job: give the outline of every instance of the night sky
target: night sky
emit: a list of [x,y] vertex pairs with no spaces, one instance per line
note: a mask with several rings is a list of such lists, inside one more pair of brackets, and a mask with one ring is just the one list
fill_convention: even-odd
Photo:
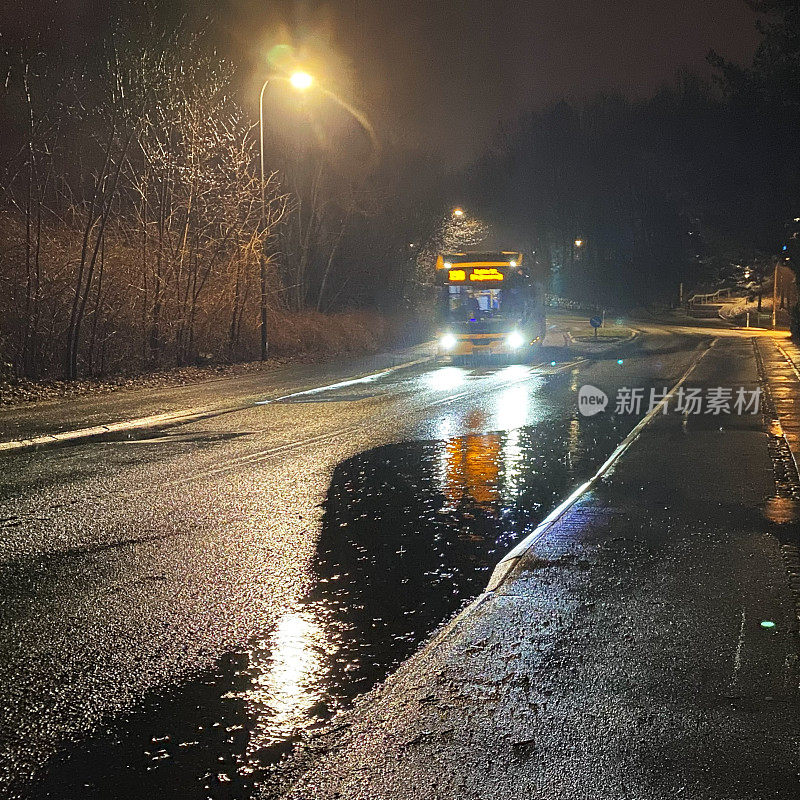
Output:
[[[708,75],[705,56],[712,47],[731,60],[748,61],[757,40],[754,16],[742,0],[497,0],[488,3],[477,0],[397,0],[393,2],[346,0],[325,3],[271,2],[264,0],[188,1],[194,12],[204,6],[213,8],[219,23],[219,42],[244,68],[245,80],[255,85],[263,75],[269,45],[292,36],[299,55],[330,71],[329,81],[358,101],[381,129],[402,142],[430,145],[455,164],[469,160],[503,119],[514,116],[520,109],[563,97],[578,101],[599,90],[617,90],[641,98],[685,69]],[[0,10],[0,29],[6,42],[12,44],[47,26],[45,45],[55,38],[71,44],[91,39],[113,2],[96,0],[13,0]]]

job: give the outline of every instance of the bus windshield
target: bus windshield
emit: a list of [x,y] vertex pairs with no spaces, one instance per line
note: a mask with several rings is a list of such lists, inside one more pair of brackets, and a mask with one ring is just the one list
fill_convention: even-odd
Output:
[[476,321],[495,318],[517,317],[522,314],[524,305],[523,300],[519,292],[512,289],[464,286],[456,286],[450,285],[448,289],[448,318],[454,321]]

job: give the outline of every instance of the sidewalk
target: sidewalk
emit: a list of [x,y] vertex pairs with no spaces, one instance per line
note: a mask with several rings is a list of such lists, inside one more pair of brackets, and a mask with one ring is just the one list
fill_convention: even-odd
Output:
[[[370,692],[304,750],[294,785],[282,796],[306,800],[328,798],[446,798],[492,800],[507,798],[589,798],[757,800],[800,797],[800,704],[798,700],[797,620],[785,555],[797,537],[797,522],[777,524],[773,510],[782,490],[776,479],[776,453],[761,414],[732,417],[688,417],[671,413],[656,416],[605,476],[573,505],[524,555],[494,589],[481,595],[381,686]],[[759,386],[756,351],[749,339],[720,339],[691,374],[691,386]],[[773,394],[780,395],[781,374],[764,361]],[[797,483],[796,472],[781,479]]]
[[760,339],[758,345],[764,372],[769,376],[770,393],[775,413],[780,422],[782,433],[795,458],[795,465],[800,459],[800,348],[789,339],[778,340]]
[[[132,422],[134,428],[169,424],[173,421],[186,421],[194,415],[206,415],[248,407],[259,400],[272,399],[288,394],[401,366],[408,363],[429,359],[435,351],[431,342],[416,346],[380,354],[322,364],[285,365],[271,370],[202,381],[188,385],[154,389],[121,390],[103,394],[90,394],[64,400],[52,400],[0,408],[0,444],[38,437],[51,437],[77,430]],[[164,418],[146,422],[153,417]]]

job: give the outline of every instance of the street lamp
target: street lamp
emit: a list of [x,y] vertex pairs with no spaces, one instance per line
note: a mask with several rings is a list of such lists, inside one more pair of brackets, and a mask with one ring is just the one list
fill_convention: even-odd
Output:
[[578,248],[582,247],[584,243],[582,239],[578,238],[579,239],[575,239],[574,244],[576,248]]
[[[273,79],[286,81],[296,90],[302,92],[316,86],[317,91],[336,103],[356,120],[369,137],[376,163],[380,154],[380,145],[373,127],[366,115],[357,108],[323,85],[317,84],[310,74],[301,70],[297,70],[288,76],[270,76],[261,87],[259,107],[260,148],[261,202],[261,220],[262,234],[266,229],[265,166],[264,161],[264,96],[267,88]],[[261,294],[261,361],[266,360],[268,351],[266,291],[267,287],[266,259],[262,242],[260,266]]]
[[[305,91],[315,85],[318,92],[336,103],[356,120],[368,136],[373,150],[373,154],[376,164],[380,154],[380,143],[372,125],[364,113],[334,92],[322,85],[316,84],[314,78],[307,72],[297,70],[287,77],[281,76],[272,76],[265,81],[261,89],[259,111],[261,184],[262,231],[266,229],[265,173],[264,162],[264,94],[273,77],[285,81],[298,91]],[[268,347],[266,309],[266,261],[262,244],[261,255],[261,361],[266,360]]]
[[453,217],[458,218],[459,218],[463,217],[465,213],[463,209],[459,207],[453,209],[452,213]]
[[[267,317],[267,270],[265,252],[265,243],[262,239],[260,258],[260,288],[261,294],[260,303],[261,361],[266,361],[268,352]],[[262,238],[266,228],[265,168],[264,161],[264,94],[274,77],[270,76],[266,79],[261,88],[259,103],[260,153],[261,201],[261,228]],[[309,88],[313,83],[313,77],[304,71],[295,71],[288,80],[292,87],[299,91],[303,91]]]

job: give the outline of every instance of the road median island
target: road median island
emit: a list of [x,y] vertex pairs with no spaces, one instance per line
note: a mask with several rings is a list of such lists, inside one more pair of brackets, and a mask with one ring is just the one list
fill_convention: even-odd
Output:
[[626,328],[624,333],[605,336],[598,336],[596,340],[590,336],[581,336],[577,338],[568,332],[570,352],[590,358],[600,357],[616,353],[620,347],[633,341],[640,336],[640,331],[630,328]]
[[548,320],[548,331],[544,345],[568,348],[570,352],[587,357],[596,357],[614,353],[621,345],[625,345],[640,336],[640,330],[621,321],[607,324],[597,329],[597,336],[589,321],[589,317],[563,313],[554,313]]
[[[797,621],[780,545],[787,532],[768,517],[765,501],[777,491],[762,415],[688,420],[679,412],[655,415],[611,466],[553,520],[545,535],[527,545],[508,574],[452,620],[392,675],[299,752],[294,780],[279,796],[290,798],[521,798],[525,797],[752,798],[796,796],[798,788],[800,719],[797,691]],[[710,383],[736,358],[736,382],[754,389],[759,381],[750,343],[727,340],[714,347],[691,374],[692,383]]]

